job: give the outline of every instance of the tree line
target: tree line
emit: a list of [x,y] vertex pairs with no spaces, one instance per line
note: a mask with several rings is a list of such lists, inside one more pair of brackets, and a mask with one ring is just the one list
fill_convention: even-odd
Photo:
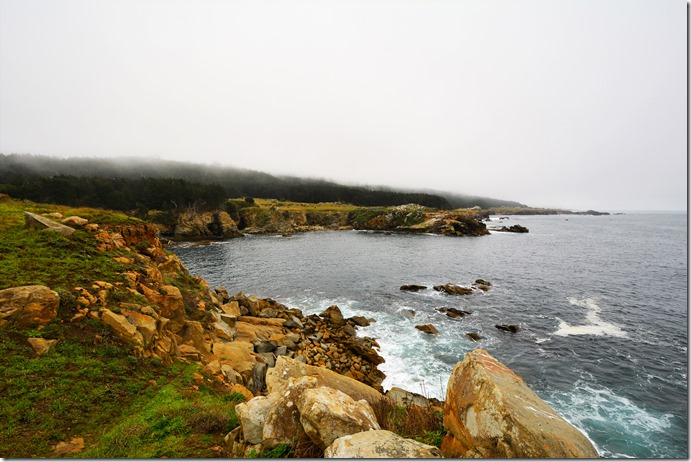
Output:
[[246,197],[269,198],[311,203],[324,202],[343,202],[361,206],[392,206],[414,203],[438,209],[448,209],[478,205],[485,207],[515,206],[519,203],[472,196],[452,195],[423,192],[397,191],[380,187],[348,186],[321,179],[277,176],[253,170],[152,159],[133,158],[127,159],[77,158],[59,158],[44,156],[12,154],[8,155],[0,154],[0,192],[5,192],[15,197],[38,201],[63,203],[67,205],[85,205],[122,210],[145,209],[170,210],[187,207],[212,208],[222,205],[226,198]]

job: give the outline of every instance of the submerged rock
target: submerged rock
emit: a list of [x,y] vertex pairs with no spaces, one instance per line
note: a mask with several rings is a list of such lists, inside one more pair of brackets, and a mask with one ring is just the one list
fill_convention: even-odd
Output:
[[586,436],[564,419],[525,384],[522,379],[484,350],[478,349],[467,354],[464,360],[455,366],[449,379],[444,410],[444,425],[449,432],[443,441],[442,450],[445,457],[520,458],[597,458],[598,454]]
[[405,291],[415,291],[415,292],[428,289],[427,288],[427,286],[420,285],[414,284],[405,284],[400,287],[400,290]]
[[500,330],[512,333],[516,333],[522,330],[522,328],[520,325],[510,324],[499,324],[495,325],[495,327]]

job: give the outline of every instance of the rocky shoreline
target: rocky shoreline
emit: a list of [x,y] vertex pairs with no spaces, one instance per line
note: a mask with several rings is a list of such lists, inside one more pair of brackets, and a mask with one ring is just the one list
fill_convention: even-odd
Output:
[[[159,229],[152,224],[105,225],[72,218],[70,228],[80,228],[95,238],[97,251],[123,266],[121,276],[112,280],[94,280],[90,286],[73,287],[70,306],[48,287],[38,285],[8,288],[0,291],[0,327],[40,329],[55,320],[60,306],[71,311],[68,323],[79,323],[89,320],[107,325],[119,340],[128,345],[135,356],[157,359],[165,364],[180,360],[200,364],[199,382],[211,379],[231,393],[241,393],[248,401],[235,407],[241,424],[225,437],[229,457],[247,457],[298,441],[308,442],[317,457],[529,457],[597,457],[597,453],[585,437],[532,392],[521,379],[484,350],[475,350],[455,367],[448,384],[446,400],[438,403],[404,390],[393,389],[384,394],[381,385],[385,375],[376,367],[385,360],[379,355],[376,339],[357,336],[357,329],[373,321],[359,317],[344,318],[338,307],[333,305],[320,314],[304,316],[302,312],[274,301],[240,293],[230,296],[222,286],[212,290],[202,278],[190,276],[178,258],[164,249],[159,239]],[[446,434],[440,449],[385,430],[382,407],[414,412],[416,406],[431,413],[442,412]],[[471,289],[448,284],[433,287],[437,290],[457,295],[490,289],[491,283],[478,279]],[[425,216],[425,221],[457,233],[455,218]],[[27,339],[38,356],[52,347],[52,339]],[[44,226],[50,233],[64,228],[26,214],[27,226]],[[405,291],[422,286],[410,285]]]

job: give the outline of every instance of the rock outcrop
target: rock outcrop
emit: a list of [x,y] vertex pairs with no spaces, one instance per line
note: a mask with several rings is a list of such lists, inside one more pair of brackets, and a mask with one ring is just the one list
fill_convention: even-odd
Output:
[[450,295],[468,295],[473,293],[473,289],[460,286],[450,283],[445,283],[447,284],[436,285],[433,287],[435,291],[443,292]]
[[464,360],[455,366],[449,379],[444,410],[444,424],[449,433],[443,440],[442,451],[445,457],[522,458],[597,458],[598,454],[585,435],[565,420],[526,385],[522,379],[484,350],[478,349],[467,354]]
[[28,327],[40,329],[50,322],[57,316],[57,312],[60,301],[58,293],[44,286],[38,285],[24,286],[5,289],[0,291],[0,327],[7,324],[18,327]]
[[170,227],[161,226],[163,234],[177,238],[184,239],[225,238],[239,237],[243,235],[238,229],[237,224],[226,211],[214,211],[198,212],[191,209],[179,213],[174,224]]

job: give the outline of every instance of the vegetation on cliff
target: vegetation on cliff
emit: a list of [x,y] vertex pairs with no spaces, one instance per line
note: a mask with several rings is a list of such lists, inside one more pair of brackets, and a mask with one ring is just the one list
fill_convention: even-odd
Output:
[[[352,370],[363,371],[362,378],[381,381],[375,366],[378,357],[364,338],[362,346],[350,335],[338,334],[324,318],[307,318],[272,301],[241,295],[230,299],[210,290],[203,280],[190,276],[175,257],[161,248],[152,225],[116,212],[17,201],[0,197],[0,295],[0,314],[0,352],[4,357],[0,370],[0,417],[5,424],[0,432],[0,454],[6,457],[87,457],[91,458],[148,457],[196,458],[229,456],[225,437],[239,425],[234,406],[254,395],[243,384],[262,394],[261,377],[256,376],[266,358],[257,348],[271,342],[291,342],[295,339],[307,362],[322,363],[327,354],[319,348],[330,343],[329,336],[350,347],[341,357],[359,356]],[[377,411],[381,426],[439,445],[442,435],[440,412],[429,409],[410,413],[400,406],[391,404]],[[59,302],[51,316],[21,319],[15,315],[16,286],[21,286],[31,300],[31,291],[46,286],[59,294]],[[59,215],[84,218],[69,236],[25,226],[24,211],[64,221]],[[268,451],[251,447],[245,455],[305,457],[315,453],[314,446],[304,439]],[[287,319],[274,319],[278,310],[296,314],[286,317],[297,326],[288,337],[280,327]],[[253,311],[238,317],[227,313],[244,309]],[[41,351],[34,344],[49,345]],[[238,326],[234,334],[228,323]],[[310,341],[308,335],[321,340]]]

